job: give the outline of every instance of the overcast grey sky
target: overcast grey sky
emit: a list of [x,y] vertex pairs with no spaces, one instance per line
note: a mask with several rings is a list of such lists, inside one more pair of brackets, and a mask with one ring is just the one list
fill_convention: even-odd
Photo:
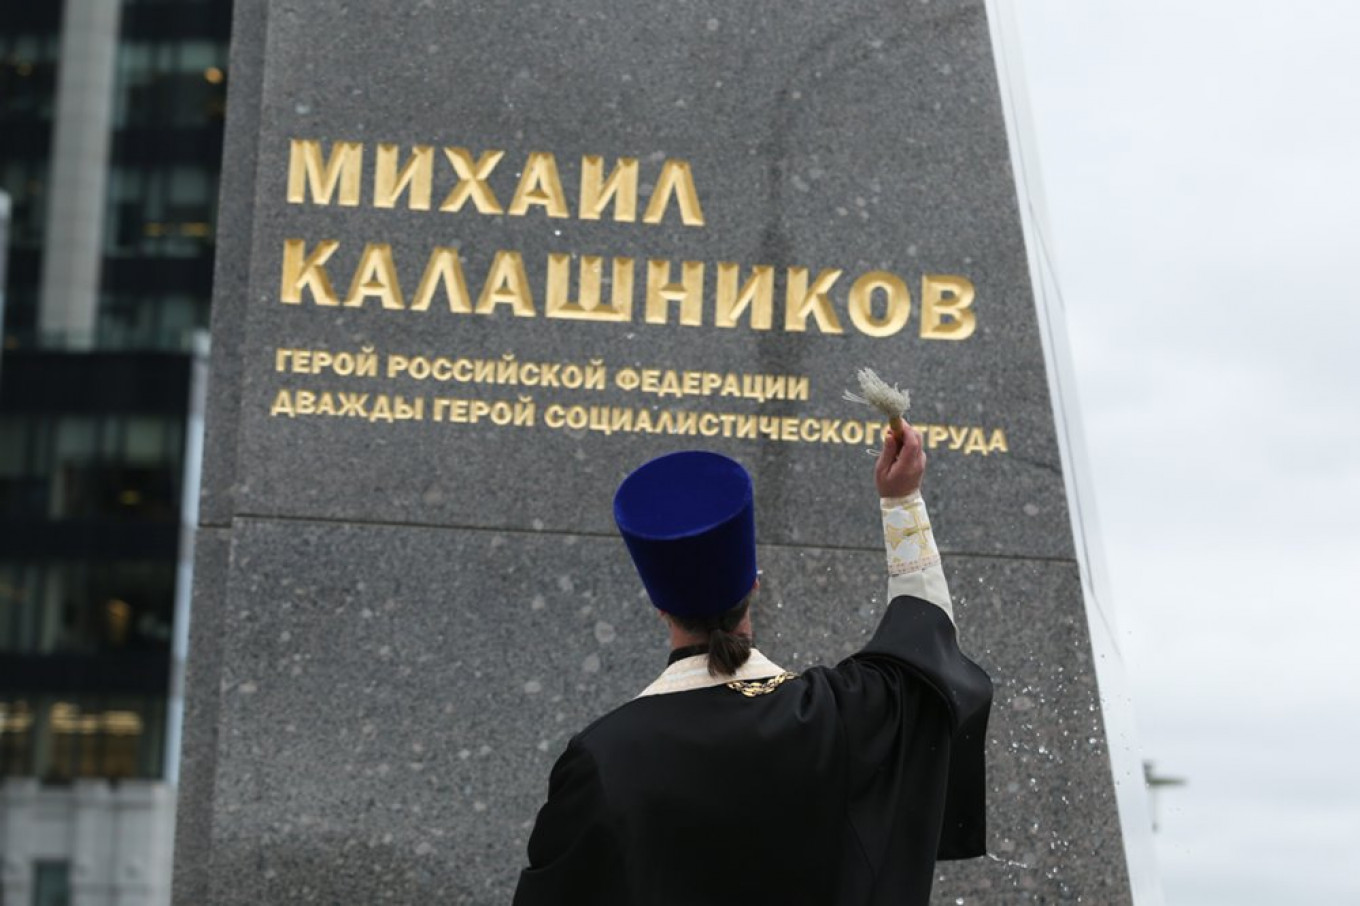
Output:
[[1360,280],[1360,3],[1337,0],[1274,2],[1187,0],[1019,0],[1020,32],[1050,221],[1050,243],[1063,294],[1112,594],[1143,748],[1162,773],[1187,777],[1189,786],[1162,794],[1157,852],[1168,904],[1206,906],[1360,903],[1360,779],[1354,766],[1360,731],[1360,612],[1353,589],[1360,574]]

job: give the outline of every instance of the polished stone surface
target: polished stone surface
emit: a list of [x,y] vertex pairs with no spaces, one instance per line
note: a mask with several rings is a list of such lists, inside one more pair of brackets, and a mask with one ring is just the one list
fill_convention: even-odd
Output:
[[[372,901],[506,903],[551,765],[572,733],[642,689],[664,665],[664,633],[638,588],[621,541],[568,535],[251,521],[237,525],[233,582],[222,615],[221,711],[212,850],[213,904],[320,901],[360,883]],[[998,684],[989,757],[992,851],[1002,859],[940,866],[939,900],[1007,895],[1003,902],[1120,902],[1120,842],[1087,637],[1073,565],[959,556],[947,562],[965,644]],[[865,641],[884,605],[883,557],[875,552],[770,546],[760,551],[765,578],[755,617],[761,650],[790,670],[837,661]],[[875,523],[872,506],[844,514]]]
[[[762,649],[791,668],[840,659],[866,639],[883,604],[882,550],[865,444],[597,431],[550,424],[554,405],[841,421],[871,417],[839,397],[865,365],[912,389],[914,421],[957,428],[935,436],[927,492],[969,646],[998,682],[990,760],[993,859],[940,867],[938,902],[1128,902],[1121,842],[1078,570],[984,7],[978,0],[738,5],[699,0],[643,7],[621,0],[473,7],[440,0],[346,3],[240,0],[237,7],[203,522],[215,528],[202,544],[194,644],[181,821],[179,903],[366,902],[506,903],[551,764],[571,733],[644,687],[665,661],[659,628],[613,531],[609,500],[621,476],[656,453],[700,445],[738,457],[754,472],[765,578],[759,614]],[[440,298],[426,312],[281,302],[284,243],[340,243],[325,269],[343,298],[365,244],[389,244],[405,300],[413,298],[432,247],[458,247],[474,304],[496,250],[521,252],[535,315],[451,313]],[[555,154],[571,215],[563,219],[374,207],[373,162],[381,143],[435,146],[434,207],[455,184],[440,148],[505,151],[486,184],[508,206],[531,151]],[[582,155],[638,158],[641,210],[667,158],[690,162],[706,225],[681,226],[674,205],[661,225],[575,217]],[[635,313],[629,324],[545,318],[545,262],[554,252],[636,260]],[[597,389],[415,379],[385,371],[391,355],[605,366],[608,381]],[[290,139],[362,142],[365,159],[358,206],[287,202]],[[658,395],[625,386],[629,368],[806,377],[807,400]],[[718,262],[775,267],[774,329],[713,325]],[[705,263],[702,325],[645,322],[646,259]],[[898,275],[912,292],[911,320],[899,334],[877,339],[851,325],[848,285],[874,269]],[[270,414],[279,392],[346,393],[424,400],[421,420]],[[975,284],[976,334],[960,342],[922,338],[922,278],[958,274]],[[783,331],[786,270],[843,270],[830,294],[843,334]],[[383,362],[373,377],[278,371],[278,349],[377,353]],[[534,403],[533,426],[435,422],[434,399]],[[981,451],[966,430],[1004,431],[1007,450]]]
[[250,250],[255,220],[251,194],[240,189],[255,182],[261,96],[265,68],[264,45],[267,0],[233,0],[233,34],[227,116],[231,127],[225,131],[216,230],[216,249],[211,330],[212,348],[212,372],[208,389],[203,465],[200,486],[200,522],[204,525],[227,525],[234,512],[239,419],[241,407],[242,361],[247,308],[242,302],[249,291],[251,269]]
[[[241,363],[236,513],[441,525],[453,524],[609,532],[607,495],[631,466],[678,444],[704,444],[750,461],[759,478],[766,533],[786,543],[873,544],[865,531],[848,538],[833,517],[853,487],[844,477],[860,445],[552,430],[542,423],[552,404],[624,406],[751,415],[851,419],[871,414],[839,399],[859,366],[870,365],[916,391],[912,417],[924,423],[1004,430],[1010,452],[985,455],[939,443],[934,479],[951,487],[960,518],[943,542],[949,549],[1070,557],[1071,545],[1049,402],[983,9],[979,3],[846,4],[735,10],[723,3],[672,4],[638,17],[632,4],[599,1],[567,7],[521,7],[454,29],[446,3],[353,4],[323,18],[304,2],[272,7],[255,186],[250,291],[228,301],[247,313]],[[380,142],[506,152],[486,181],[507,206],[529,152],[553,153],[573,216],[583,154],[639,158],[642,198],[666,158],[689,160],[707,225],[683,227],[673,209],[661,225],[549,218],[538,208],[521,217],[373,207],[371,176]],[[459,246],[470,293],[476,298],[496,249],[522,253],[537,316],[453,314],[437,302],[424,312],[385,310],[374,298],[357,308],[280,303],[283,246],[287,239],[339,241],[326,273],[343,297],[366,243],[389,243],[404,296],[412,298],[432,247]],[[279,390],[381,394],[511,402],[532,395],[540,429],[423,422],[269,415]],[[548,254],[630,256],[637,261],[634,322],[615,324],[546,319],[543,292]],[[610,377],[603,391],[387,378],[390,354],[498,359],[508,352],[524,363],[604,363]],[[366,163],[357,207],[287,203],[290,139],[362,142]],[[808,401],[663,396],[618,388],[616,377],[627,367],[807,377]],[[774,330],[713,327],[717,264],[775,266]],[[706,264],[703,326],[644,322],[645,259]],[[870,338],[849,323],[848,284],[872,269],[900,275],[913,296],[911,321],[891,338]],[[924,274],[961,274],[976,285],[977,332],[958,342],[919,337]],[[844,271],[831,292],[844,334],[783,331],[785,268]],[[358,352],[371,346],[384,362],[375,379],[275,372],[279,347]],[[558,492],[526,512],[517,480],[546,461],[554,463]],[[437,153],[433,205],[455,184],[452,170]]]
[[175,903],[206,903],[211,877],[212,840],[219,722],[219,690],[223,648],[220,643],[225,600],[230,570],[230,532],[224,529],[200,527],[196,541],[193,609],[190,630],[190,645],[186,668],[186,682],[191,694],[186,698],[178,791],[179,807],[175,824],[173,894]]

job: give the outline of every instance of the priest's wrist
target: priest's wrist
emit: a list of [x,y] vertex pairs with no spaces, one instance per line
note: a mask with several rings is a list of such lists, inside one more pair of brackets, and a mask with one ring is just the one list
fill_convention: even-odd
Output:
[[939,565],[940,559],[925,503],[919,491],[904,496],[879,498],[889,575],[897,575],[921,571]]

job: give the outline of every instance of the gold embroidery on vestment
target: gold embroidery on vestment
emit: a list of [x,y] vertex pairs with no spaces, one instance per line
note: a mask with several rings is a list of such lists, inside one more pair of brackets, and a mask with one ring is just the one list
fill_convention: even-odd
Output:
[[767,680],[751,681],[733,681],[725,684],[728,688],[738,692],[747,698],[752,698],[770,693],[789,680],[796,678],[798,674],[789,672],[783,672]]

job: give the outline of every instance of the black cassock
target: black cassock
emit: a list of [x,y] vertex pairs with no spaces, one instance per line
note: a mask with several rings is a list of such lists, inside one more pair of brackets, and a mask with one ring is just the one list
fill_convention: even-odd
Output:
[[551,773],[548,796],[528,844],[529,866],[521,875],[513,906],[728,906],[862,906],[928,904],[936,860],[974,857],[985,853],[984,741],[993,688],[986,673],[960,652],[953,623],[943,610],[926,601],[906,596],[893,599],[869,645],[833,668],[817,667],[781,683],[726,684],[637,698],[599,719],[573,738]]

